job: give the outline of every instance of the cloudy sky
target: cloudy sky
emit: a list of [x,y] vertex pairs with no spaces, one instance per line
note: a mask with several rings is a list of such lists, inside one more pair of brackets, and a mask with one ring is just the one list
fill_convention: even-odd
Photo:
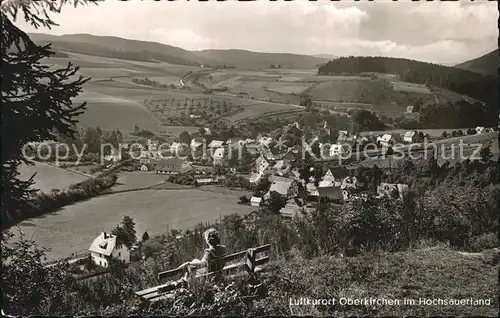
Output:
[[498,30],[497,26],[498,12],[496,2],[481,1],[439,2],[413,2],[402,0],[395,2],[385,0],[357,3],[352,1],[332,2],[326,1],[310,2],[303,0],[271,2],[264,0],[246,3],[233,1],[219,2],[176,1],[172,2],[134,1],[122,2],[111,0],[99,4],[75,8],[68,6],[63,8],[62,13],[52,17],[60,25],[51,30],[43,29],[36,30],[18,19],[17,23],[24,31],[56,34],[87,33],[97,35],[108,35],[140,40],[154,41],[191,50],[208,49],[244,49],[263,52],[280,52],[306,54],[330,54],[338,56],[353,55],[379,55],[410,58],[439,63],[456,63],[480,56],[497,48]]

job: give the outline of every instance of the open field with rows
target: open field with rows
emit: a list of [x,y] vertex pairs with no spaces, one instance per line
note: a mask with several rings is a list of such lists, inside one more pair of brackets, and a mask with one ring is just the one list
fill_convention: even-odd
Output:
[[61,190],[67,188],[71,185],[81,182],[88,178],[85,176],[68,170],[44,163],[37,162],[33,165],[27,165],[23,164],[19,167],[20,177],[21,180],[27,180],[36,173],[34,179],[35,183],[33,187],[47,193],[53,189],[59,189]]
[[[194,189],[180,189],[178,190],[148,190],[107,195],[98,197],[69,206],[63,208],[57,212],[22,222],[19,226],[28,239],[32,239],[39,245],[50,249],[47,255],[47,259],[55,259],[67,256],[74,252],[80,252],[88,249],[93,239],[102,231],[112,231],[125,215],[132,217],[136,223],[136,230],[140,238],[144,231],[148,231],[150,236],[165,233],[168,228],[184,229],[193,227],[199,223],[212,222],[222,216],[234,213],[242,215],[252,211],[253,207],[235,204],[239,197],[234,195]],[[18,232],[14,228],[13,233]]]

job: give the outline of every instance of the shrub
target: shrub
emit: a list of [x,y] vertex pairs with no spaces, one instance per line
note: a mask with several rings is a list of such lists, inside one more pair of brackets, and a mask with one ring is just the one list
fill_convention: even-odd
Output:
[[469,248],[470,251],[475,252],[480,252],[484,250],[500,247],[500,241],[497,234],[490,232],[491,233],[486,233],[473,238],[470,243]]

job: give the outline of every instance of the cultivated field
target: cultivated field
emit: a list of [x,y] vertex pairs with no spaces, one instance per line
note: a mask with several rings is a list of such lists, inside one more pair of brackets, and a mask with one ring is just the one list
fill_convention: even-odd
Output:
[[[163,234],[169,229],[175,228],[179,229],[190,228],[201,222],[212,222],[222,216],[234,213],[243,215],[253,210],[251,206],[237,205],[238,196],[194,189],[182,189],[178,190],[148,190],[107,195],[98,197],[66,207],[55,213],[32,219],[22,222],[19,226],[28,239],[30,238],[40,245],[51,249],[46,256],[50,259],[55,259],[67,256],[74,252],[81,252],[88,249],[93,239],[102,231],[112,231],[125,215],[132,217],[136,223],[136,230],[139,237],[147,230],[150,235]],[[16,232],[15,227],[11,231]]]
[[111,188],[112,191],[121,191],[126,190],[143,188],[155,185],[163,181],[167,178],[165,176],[157,174],[151,171],[146,172],[138,171],[128,172],[130,171],[124,171],[120,172],[116,185]]
[[27,180],[36,173],[34,179],[35,183],[33,187],[42,191],[47,192],[53,189],[64,189],[72,185],[83,181],[88,178],[84,175],[44,163],[37,162],[33,165],[27,165],[23,164],[19,167],[20,177],[21,180]]

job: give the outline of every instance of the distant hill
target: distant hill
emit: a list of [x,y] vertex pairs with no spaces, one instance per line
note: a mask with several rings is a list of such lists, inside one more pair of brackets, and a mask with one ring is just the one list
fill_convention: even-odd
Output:
[[35,42],[41,44],[52,43],[52,49],[57,52],[69,52],[121,59],[151,62],[164,62],[181,65],[201,65],[212,67],[225,65],[249,69],[257,69],[266,68],[273,64],[281,64],[283,68],[314,68],[328,61],[328,59],[296,54],[263,53],[240,50],[212,50],[190,51],[177,47],[154,42],[141,41],[109,36],[98,36],[87,34],[76,34],[57,36],[38,33],[31,33],[30,38]]
[[497,69],[500,64],[499,51],[498,49],[487,54],[475,59],[461,63],[462,64],[455,65],[456,68],[477,72],[482,74],[496,76],[498,73]]
[[256,69],[267,68],[271,65],[276,65],[281,64],[282,68],[289,68],[306,69],[317,68],[318,65],[327,62],[328,59],[305,55],[282,53],[267,53],[255,52],[244,50],[231,49],[229,50],[209,50],[195,51],[194,53],[199,56],[211,60],[217,60],[223,62],[224,64],[234,66],[238,68],[249,69]]
[[336,56],[331,54],[317,54],[315,55],[311,55],[318,58],[319,58],[331,60],[338,58],[340,56]]
[[402,81],[421,84],[428,84],[444,88],[494,105],[498,105],[498,79],[495,77],[457,68],[407,59],[383,57],[354,57],[342,57],[329,62],[318,69],[318,75],[338,75],[351,74],[365,72],[371,72],[397,74]]
[[165,62],[175,64],[184,65],[217,64],[219,61],[210,61],[191,52],[180,48],[154,42],[140,41],[108,36],[97,36],[86,34],[77,34],[57,36],[37,33],[29,36],[35,42],[41,44],[51,43],[54,51],[58,52],[63,51],[98,56],[121,59],[142,61],[149,62]]

